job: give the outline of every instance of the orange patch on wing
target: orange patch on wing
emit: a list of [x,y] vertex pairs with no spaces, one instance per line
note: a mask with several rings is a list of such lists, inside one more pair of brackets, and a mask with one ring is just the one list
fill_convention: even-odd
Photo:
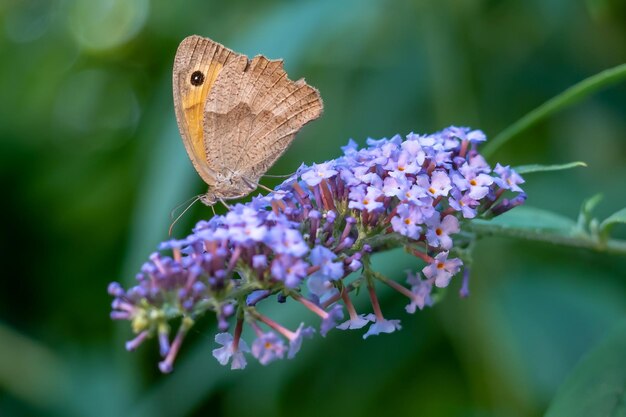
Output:
[[223,67],[222,63],[216,62],[196,68],[189,72],[189,77],[195,71],[201,71],[204,75],[205,79],[202,85],[191,89],[188,95],[182,97],[183,112],[185,117],[192,143],[193,151],[197,158],[201,161],[206,160],[207,155],[205,150],[203,125],[204,109],[206,99]]

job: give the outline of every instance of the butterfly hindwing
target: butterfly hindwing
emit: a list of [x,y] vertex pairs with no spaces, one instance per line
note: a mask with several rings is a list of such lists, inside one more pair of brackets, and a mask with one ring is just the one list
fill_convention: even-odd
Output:
[[282,60],[270,60],[262,56],[258,56],[250,61],[242,57],[232,61],[222,70],[216,80],[214,87],[209,93],[205,108],[204,127],[206,150],[210,165],[255,183],[286,150],[293,140],[296,134],[304,125],[320,116],[322,111],[322,102],[318,91],[301,80],[295,81],[289,80],[283,68]]

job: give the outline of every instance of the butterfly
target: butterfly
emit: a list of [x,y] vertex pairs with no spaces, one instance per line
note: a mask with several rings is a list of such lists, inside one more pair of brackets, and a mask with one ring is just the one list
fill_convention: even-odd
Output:
[[323,106],[319,92],[301,79],[294,81],[288,79],[281,60],[271,60],[259,54],[250,60],[247,56],[235,52],[210,39],[194,35],[184,39],[177,49],[173,69],[173,94],[177,123],[187,152],[197,172],[209,187],[208,192],[199,198],[205,205],[212,205],[216,202],[244,197],[258,187],[260,178],[287,149],[303,126],[321,115]]

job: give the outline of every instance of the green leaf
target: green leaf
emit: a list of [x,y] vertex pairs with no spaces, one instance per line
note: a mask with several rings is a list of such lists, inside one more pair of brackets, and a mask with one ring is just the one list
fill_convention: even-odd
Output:
[[569,88],[562,93],[554,97],[530,112],[501,132],[482,149],[482,153],[485,157],[489,157],[499,148],[507,142],[542,121],[548,118],[562,110],[586,98],[592,94],[603,88],[622,81],[626,78],[626,64],[622,64],[615,67],[605,70],[578,83]]
[[489,220],[477,219],[467,223],[467,229],[482,237],[489,236],[499,236],[517,238],[535,241],[549,242],[554,244],[571,246],[588,247],[591,243],[581,231],[573,220],[552,212],[532,207],[522,206]]
[[593,211],[595,208],[603,198],[603,194],[597,194],[589,198],[584,201],[581,207],[578,220],[578,226],[580,230],[585,231],[590,230],[590,226],[592,222],[593,218]]
[[[592,231],[590,232],[580,226],[581,220],[577,223],[568,218],[552,212],[523,205],[490,220],[476,219],[466,222],[464,229],[474,233],[480,237],[495,236],[517,238],[540,242],[547,242],[558,245],[582,248],[602,252],[626,255],[626,241],[614,239],[599,239],[597,232],[598,228],[597,220],[592,219]],[[584,204],[582,212],[586,212],[599,201],[600,196],[594,196]],[[614,215],[618,217],[619,212]]]
[[581,209],[581,213],[582,213],[587,217],[592,217],[592,213],[595,208],[598,204],[603,198],[603,194],[597,194],[585,200],[582,205]]
[[520,174],[525,174],[539,172],[557,171],[569,169],[579,167],[587,167],[587,163],[580,161],[573,162],[564,164],[544,165],[535,164],[519,166],[514,168],[515,171]]
[[531,230],[536,232],[542,230],[557,231],[564,234],[570,234],[576,225],[574,221],[564,216],[542,209],[526,206],[522,206],[505,213],[490,220],[485,220],[477,219],[472,221],[473,224],[500,229],[508,229]]
[[626,208],[624,208],[614,213],[604,220],[600,225],[600,231],[603,236],[608,236],[610,232],[614,225],[619,223],[626,224]]
[[614,331],[577,366],[560,389],[544,417],[582,417],[592,416],[615,417],[626,417],[626,354],[626,321],[622,321]]
[[32,406],[54,408],[60,406],[63,401],[70,397],[70,391],[71,382],[66,364],[61,357],[44,345],[15,330],[0,322],[0,372],[0,388],[20,400]]

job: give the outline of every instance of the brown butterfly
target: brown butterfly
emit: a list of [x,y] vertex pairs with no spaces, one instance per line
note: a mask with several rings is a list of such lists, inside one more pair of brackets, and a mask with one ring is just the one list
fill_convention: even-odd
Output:
[[208,192],[199,198],[204,204],[211,205],[218,201],[243,197],[258,187],[259,179],[285,151],[303,125],[321,116],[323,105],[319,92],[301,79],[295,82],[288,79],[281,60],[271,60],[259,55],[250,60],[245,55],[239,54],[210,39],[194,35],[184,39],[179,46],[175,58],[173,72],[173,93],[177,121],[184,144],[196,171],[209,186]]

